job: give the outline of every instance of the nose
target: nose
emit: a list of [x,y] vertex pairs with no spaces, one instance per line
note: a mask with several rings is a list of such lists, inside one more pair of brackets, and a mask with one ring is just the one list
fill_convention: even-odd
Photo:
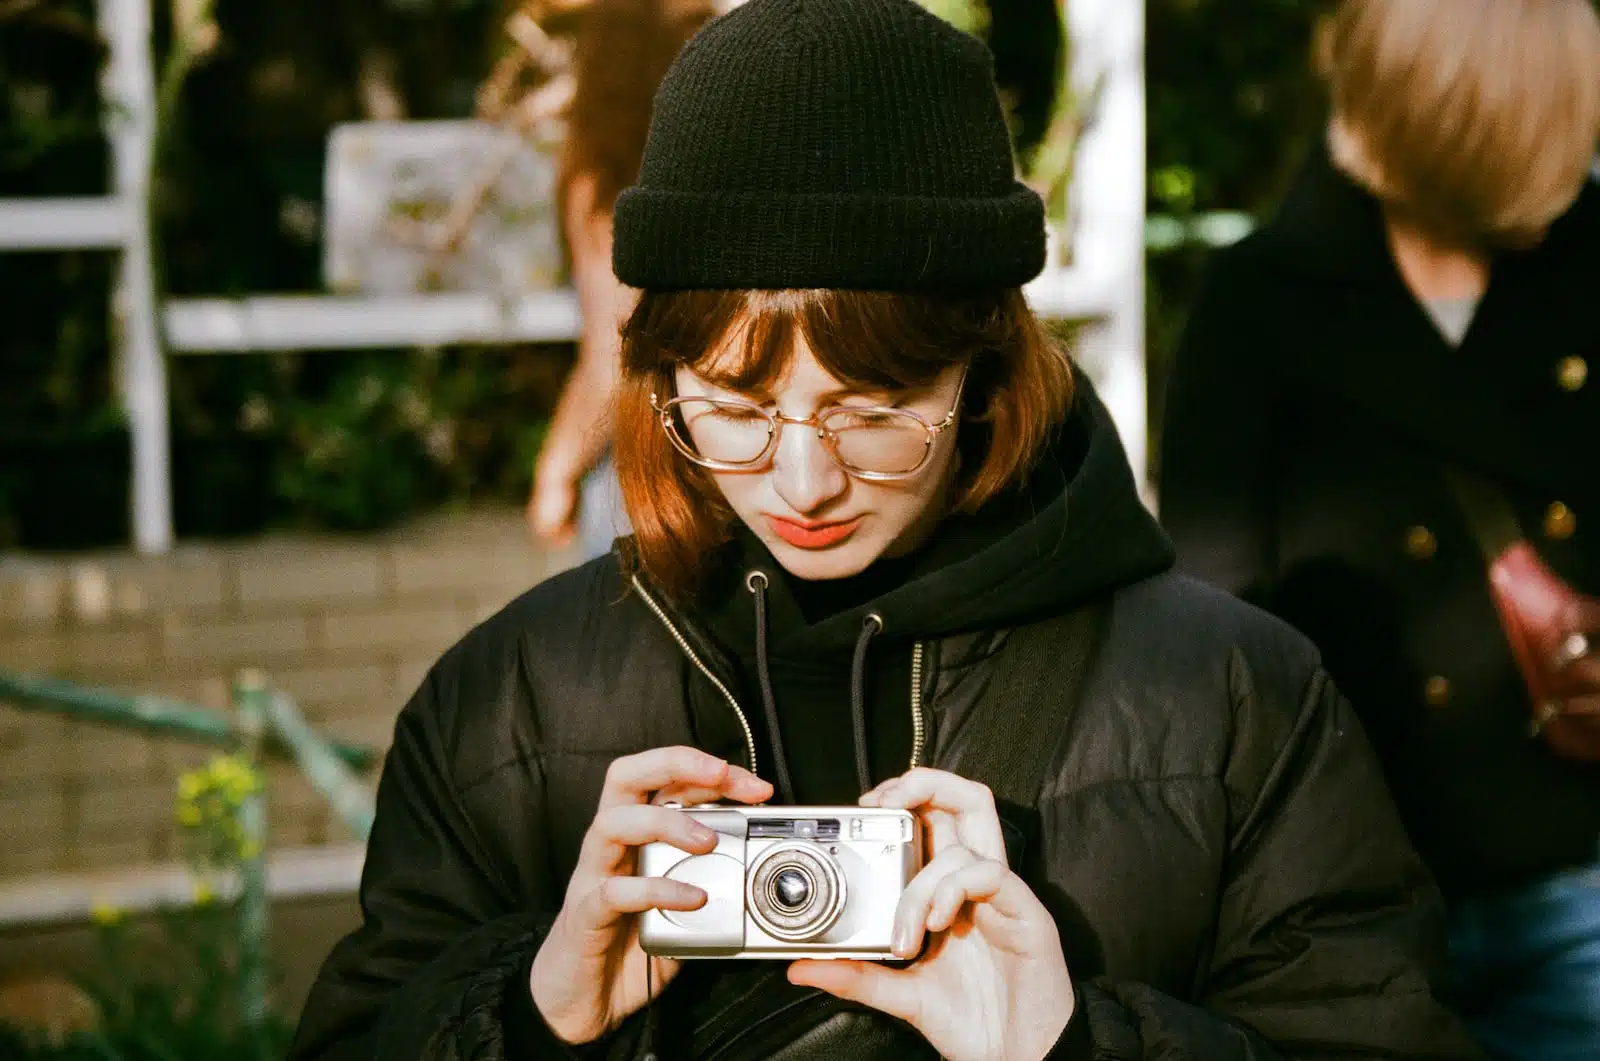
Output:
[[819,511],[842,494],[848,487],[848,476],[827,451],[813,426],[801,424],[784,424],[771,470],[776,492],[797,514],[806,515]]

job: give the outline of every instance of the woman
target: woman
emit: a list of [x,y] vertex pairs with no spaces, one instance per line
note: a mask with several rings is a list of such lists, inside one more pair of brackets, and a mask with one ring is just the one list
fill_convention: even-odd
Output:
[[573,59],[575,87],[560,158],[558,197],[583,325],[576,362],[564,386],[540,452],[526,514],[536,536],[555,548],[575,544],[583,560],[602,555],[627,528],[606,441],[612,427],[607,421],[618,376],[620,327],[632,298],[611,270],[612,212],[617,195],[635,179],[645,145],[652,97],[674,56],[718,7],[732,6],[729,0],[591,0],[578,16]]
[[[294,1057],[942,1058],[990,1061],[1093,1058],[1474,1057],[1463,1031],[1432,997],[1428,973],[1437,901],[1397,823],[1359,729],[1301,637],[1227,596],[1168,575],[1170,546],[1141,505],[1107,414],[1028,312],[1019,288],[1044,265],[1043,203],[1018,183],[985,49],[906,0],[751,0],[692,40],[662,84],[639,183],[617,201],[615,259],[619,278],[644,292],[625,329],[615,452],[634,531],[623,552],[545,582],[443,658],[401,715],[382,784],[361,894],[366,920],[330,957],[303,1015]],[[897,910],[897,953],[910,964],[645,961],[633,917],[645,908],[694,909],[711,897],[689,885],[634,875],[636,848],[653,841],[704,853],[708,837],[663,801],[879,805],[913,810],[925,824],[930,857]]]
[[[1506,1058],[1600,1058],[1600,764],[1563,754],[1547,728],[1530,738],[1534,707],[1497,614],[1475,530],[1485,509],[1455,484],[1486,481],[1514,512],[1529,543],[1574,593],[1600,593],[1600,474],[1596,470],[1600,391],[1588,370],[1600,351],[1600,190],[1591,174],[1600,122],[1600,23],[1589,0],[1348,0],[1326,25],[1320,52],[1334,107],[1328,136],[1269,225],[1216,258],[1178,354],[1168,400],[1160,481],[1162,520],[1177,544],[1180,568],[1265,605],[1311,636],[1373,737],[1411,836],[1441,884],[1451,909],[1458,1002],[1485,1043]],[[1591,657],[1567,668],[1574,685],[1562,726],[1600,748],[1600,716],[1583,714],[1584,667],[1592,711],[1600,666]]]

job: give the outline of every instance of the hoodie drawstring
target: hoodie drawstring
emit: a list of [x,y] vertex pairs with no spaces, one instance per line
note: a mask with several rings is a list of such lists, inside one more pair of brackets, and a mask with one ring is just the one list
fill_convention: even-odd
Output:
[[873,612],[866,617],[856,643],[851,672],[851,698],[855,761],[860,789],[863,794],[873,788],[867,742],[865,693],[865,665],[868,647],[872,638],[883,629],[883,619]]
[[746,585],[754,597],[756,617],[756,646],[758,675],[764,713],[774,760],[775,781],[778,794],[785,804],[794,803],[794,793],[779,729],[775,699],[771,682],[767,648],[766,591],[768,579],[764,572],[752,571],[747,575]]
[[[766,590],[770,581],[764,572],[755,569],[747,574],[746,585],[754,598],[756,617],[756,642],[757,668],[764,713],[774,760],[775,784],[780,797],[786,805],[795,803],[795,796],[779,726],[776,702],[771,680],[767,644]],[[870,641],[884,628],[882,617],[873,612],[866,617],[855,646],[851,675],[851,700],[853,737],[856,773],[863,793],[873,788],[867,742],[865,690],[865,662]]]

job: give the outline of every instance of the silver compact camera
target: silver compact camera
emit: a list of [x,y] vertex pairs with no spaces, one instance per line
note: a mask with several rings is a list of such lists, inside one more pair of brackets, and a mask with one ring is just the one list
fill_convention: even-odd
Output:
[[695,856],[663,842],[648,844],[639,849],[639,875],[671,878],[703,889],[709,898],[701,908],[692,911],[648,910],[640,917],[639,936],[642,949],[652,955],[675,958],[813,958],[892,959],[891,940],[896,911],[904,889],[923,866],[921,832],[909,811],[858,807],[757,807],[710,804],[682,810],[718,835],[714,851]]

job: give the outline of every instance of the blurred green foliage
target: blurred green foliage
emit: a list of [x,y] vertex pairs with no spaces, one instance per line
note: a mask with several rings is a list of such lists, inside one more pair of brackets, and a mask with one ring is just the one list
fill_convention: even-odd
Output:
[[[190,76],[156,197],[167,284],[179,296],[315,290],[319,285],[322,178],[327,132],[337,122],[363,119],[384,98],[415,119],[464,117],[498,47],[499,23],[509,0],[217,0],[220,43]],[[175,358],[171,370],[173,432],[195,481],[180,490],[180,531],[246,531],[259,520],[356,528],[383,526],[420,509],[470,498],[524,496],[530,457],[573,351],[557,347]],[[1308,72],[1310,26],[1322,0],[1147,0],[1150,208],[1179,214],[1216,209],[1265,210],[1276,200],[1318,124],[1318,92]],[[7,327],[0,337],[0,439],[33,431],[102,431],[117,419],[106,307],[115,260],[105,253],[0,255]],[[108,165],[95,89],[100,58],[93,0],[0,4],[0,196],[94,194],[106,190]],[[1039,0],[926,0],[985,33],[1018,118],[1019,141],[1036,143],[1050,121],[1051,85],[1065,53]],[[1152,259],[1149,270],[1149,344],[1153,400],[1159,403],[1166,364],[1205,261],[1203,251],[1189,249]],[[259,494],[252,521],[221,527],[218,512],[242,512],[228,491]],[[153,0],[158,53],[166,47],[169,23],[164,0]],[[0,480],[0,547],[7,545],[6,491],[24,492]]]
[[[1323,123],[1324,97],[1311,71],[1311,44],[1316,18],[1332,6],[1332,0],[1147,0],[1148,210],[1180,217],[1217,210],[1243,210],[1264,219],[1276,205]],[[1151,399],[1152,454],[1159,448],[1160,412],[1170,360],[1200,282],[1208,255],[1204,248],[1190,247],[1148,258],[1146,331]]]
[[0,1057],[8,1061],[248,1061],[285,1056],[293,1030],[293,1015],[271,1012],[262,1026],[249,1027],[240,1015],[242,990],[237,889],[229,889],[250,853],[240,819],[244,797],[264,784],[259,771],[242,755],[222,755],[180,777],[173,805],[194,887],[189,900],[158,908],[152,916],[133,919],[113,905],[97,904],[92,912],[98,947],[96,967],[76,974],[74,982],[92,1004],[93,1026],[55,1037],[0,1023]]

